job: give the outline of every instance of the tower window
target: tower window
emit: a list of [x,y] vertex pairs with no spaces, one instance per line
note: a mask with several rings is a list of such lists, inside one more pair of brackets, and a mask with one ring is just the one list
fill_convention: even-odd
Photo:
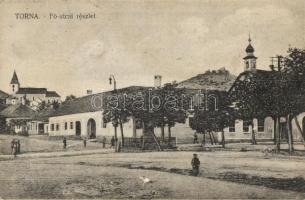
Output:
[[14,93],[15,90],[15,85],[12,85],[12,89]]
[[246,61],[246,69],[250,68],[249,67],[249,63],[250,62]]

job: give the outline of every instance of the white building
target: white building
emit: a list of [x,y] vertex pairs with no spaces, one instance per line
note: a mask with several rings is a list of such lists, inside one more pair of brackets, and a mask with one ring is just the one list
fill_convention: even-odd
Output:
[[37,108],[40,103],[44,101],[48,104],[48,103],[59,102],[60,104],[61,100],[60,96],[57,92],[53,91],[49,91],[45,88],[44,88],[22,87],[18,79],[16,72],[14,70],[13,76],[10,83],[11,93],[10,97],[7,98],[7,104],[15,104],[22,103],[22,101],[29,101],[32,108]]

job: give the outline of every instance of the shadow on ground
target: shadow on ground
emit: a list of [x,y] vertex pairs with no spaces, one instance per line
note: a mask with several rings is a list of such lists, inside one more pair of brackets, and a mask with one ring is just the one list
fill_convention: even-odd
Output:
[[[213,175],[208,175],[202,174],[197,177],[202,177],[211,179],[216,180],[221,180],[225,181],[238,183],[251,185],[264,186],[269,188],[283,190],[287,190],[299,192],[305,192],[305,181],[303,177],[285,178],[265,177],[249,175],[248,174],[233,172],[227,172]],[[120,167],[129,169],[150,170],[171,173],[183,175],[192,176],[192,171],[189,169],[168,168],[151,166],[142,166],[130,164],[107,164],[96,164],[84,162],[80,162],[76,164],[83,165],[93,166],[114,167]]]

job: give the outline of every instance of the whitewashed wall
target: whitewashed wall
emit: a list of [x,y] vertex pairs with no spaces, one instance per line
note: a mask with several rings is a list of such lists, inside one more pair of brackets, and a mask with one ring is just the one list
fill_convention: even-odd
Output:
[[[240,140],[251,139],[251,126],[249,126],[249,131],[247,132],[246,133],[243,129],[243,121],[241,120],[235,120],[235,132],[230,132],[228,127],[224,129],[224,132],[226,140]],[[273,139],[274,137],[274,125],[273,121],[271,117],[267,117],[264,121],[264,132],[258,132],[258,128],[257,119],[254,119],[253,122],[254,128],[253,128],[256,134],[256,139]],[[218,136],[219,140],[221,139],[221,135],[219,132]]]
[[[101,136],[105,136],[110,137],[114,136],[114,129],[111,123],[107,124],[106,128],[103,127],[102,116],[102,111],[98,111],[96,112],[91,112],[74,114],[61,116],[51,117],[49,118],[48,131],[49,135],[52,136],[63,136],[76,135],[76,124],[75,126],[76,121],[80,121],[81,123],[81,136],[84,137],[88,137],[87,124],[89,120],[90,119],[94,119],[96,124],[96,135],[97,137]],[[132,137],[132,120],[128,120],[130,121],[124,124],[124,136],[127,137]],[[117,130],[118,136],[119,138],[120,136],[120,131],[119,126]],[[65,130],[65,122],[67,122],[68,126],[67,130]],[[73,122],[73,129],[70,128],[70,122]],[[56,124],[59,124],[59,129],[57,132],[56,128]],[[51,129],[51,125],[54,124],[54,128],[53,132]]]

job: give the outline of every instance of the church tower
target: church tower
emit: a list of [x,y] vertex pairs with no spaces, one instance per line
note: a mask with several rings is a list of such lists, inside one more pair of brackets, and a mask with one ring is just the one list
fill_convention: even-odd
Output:
[[245,67],[244,70],[247,71],[251,71],[256,69],[256,61],[257,57],[254,56],[254,49],[251,44],[251,39],[249,34],[249,40],[248,38],[249,43],[245,51],[246,51],[247,56],[243,58],[244,60]]
[[16,91],[17,93],[20,87],[20,84],[16,73],[14,70],[14,73],[10,83],[11,90],[13,94],[16,94]]

